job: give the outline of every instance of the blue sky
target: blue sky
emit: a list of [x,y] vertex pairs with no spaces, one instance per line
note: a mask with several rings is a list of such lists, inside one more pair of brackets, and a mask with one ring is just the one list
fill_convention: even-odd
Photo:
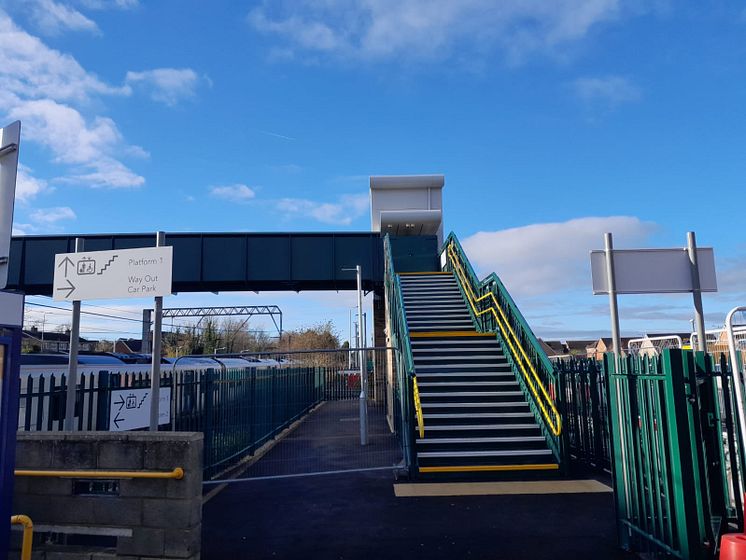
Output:
[[[539,336],[593,337],[609,329],[605,298],[591,296],[587,250],[602,247],[604,230],[615,232],[618,246],[682,246],[688,229],[696,231],[700,245],[715,246],[721,292],[704,296],[708,327],[721,324],[726,311],[746,296],[746,245],[741,229],[746,172],[746,9],[736,1],[597,0],[526,1],[516,0],[309,0],[253,2],[147,2],[135,0],[0,0],[0,111],[4,123],[19,118],[24,126],[15,221],[16,233],[183,231],[274,231],[367,230],[370,226],[366,178],[372,174],[445,173],[444,210],[446,229],[456,231],[482,274],[494,270],[503,278]],[[282,304],[289,327],[329,316],[345,331],[353,294],[243,294],[178,296],[170,305],[270,302]],[[629,297],[621,299],[624,332],[689,330],[690,301],[686,296]],[[134,313],[145,303],[113,302],[115,308]],[[119,323],[87,327],[117,331]]]

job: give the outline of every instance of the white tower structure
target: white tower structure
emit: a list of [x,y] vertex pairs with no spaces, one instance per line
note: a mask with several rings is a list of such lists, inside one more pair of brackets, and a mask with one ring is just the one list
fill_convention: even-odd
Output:
[[408,176],[370,176],[371,220],[372,231],[402,236],[407,235],[437,235],[439,246],[443,241],[442,198],[442,190],[444,186],[444,175],[410,175]]

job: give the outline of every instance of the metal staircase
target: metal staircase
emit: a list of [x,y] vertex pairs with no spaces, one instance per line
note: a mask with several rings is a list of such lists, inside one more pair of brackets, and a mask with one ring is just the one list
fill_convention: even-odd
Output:
[[558,469],[558,465],[514,372],[495,334],[477,332],[470,313],[454,275],[448,271],[399,275],[406,322],[408,327],[422,419],[420,435],[414,442],[419,473],[475,472],[482,471],[541,471]]

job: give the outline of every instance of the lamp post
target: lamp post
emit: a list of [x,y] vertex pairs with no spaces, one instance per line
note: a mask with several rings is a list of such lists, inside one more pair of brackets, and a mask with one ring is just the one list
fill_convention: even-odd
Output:
[[360,436],[361,447],[367,445],[368,441],[367,391],[367,370],[364,353],[364,341],[362,337],[363,314],[362,307],[363,294],[362,289],[362,273],[360,264],[352,268],[342,268],[342,271],[356,271],[358,306],[358,325],[360,325],[356,344],[358,348],[359,358],[359,367],[361,388],[359,398]]

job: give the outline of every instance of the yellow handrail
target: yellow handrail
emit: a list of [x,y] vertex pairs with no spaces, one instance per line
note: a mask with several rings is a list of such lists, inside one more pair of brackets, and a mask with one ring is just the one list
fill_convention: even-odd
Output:
[[418,387],[416,376],[413,376],[413,392],[415,408],[416,416],[420,438],[424,438],[424,421],[421,404]]
[[31,518],[26,515],[15,515],[11,517],[11,524],[18,524],[23,525],[23,534],[21,554],[21,560],[31,560],[32,555],[33,523]]
[[62,470],[14,470],[15,476],[36,477],[88,478],[117,479],[174,479],[179,480],[184,477],[184,471],[182,467],[177,467],[170,471],[165,472],[145,471],[116,471],[72,470],[68,471]]
[[[516,360],[527,383],[548,424],[551,431],[555,436],[559,436],[561,432],[561,417],[559,413],[536,371],[534,366],[517,337],[505,314],[494,295],[491,291],[482,296],[477,298],[458,258],[451,242],[448,246],[448,254],[452,264],[460,279],[474,314],[478,317],[491,311],[513,355],[518,357],[519,355],[511,340],[515,340],[522,360]],[[490,297],[493,305],[483,310],[478,310],[475,304]],[[544,398],[540,397],[533,380],[526,371],[525,362],[528,366],[534,379],[539,387]],[[547,409],[544,401],[548,403],[551,413]]]

